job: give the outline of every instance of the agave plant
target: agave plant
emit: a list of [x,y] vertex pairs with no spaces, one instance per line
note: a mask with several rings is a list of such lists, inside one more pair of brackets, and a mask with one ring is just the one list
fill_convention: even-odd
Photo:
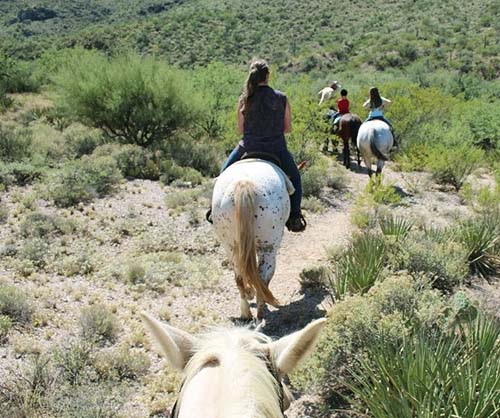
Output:
[[500,416],[499,394],[500,390],[500,324],[493,319],[482,317],[470,321],[455,333],[430,336],[422,332],[418,333],[402,344],[387,345],[382,342],[371,349],[368,357],[362,360],[360,368],[351,372],[353,379],[349,386],[360,402],[355,408],[376,418],[411,418],[415,417],[436,418],[440,417],[485,418]]
[[397,242],[399,241],[407,236],[413,227],[414,223],[406,219],[389,215],[390,216],[385,216],[379,219],[379,225],[383,234],[386,236],[393,236]]
[[364,234],[355,239],[348,250],[339,258],[335,265],[335,275],[330,281],[330,285],[334,299],[338,300],[343,298],[347,292],[356,293],[364,293],[369,290],[380,276],[383,269],[386,258],[386,246],[383,238],[374,234]]
[[500,251],[498,245],[500,242],[500,229],[497,222],[492,221],[485,218],[471,219],[464,222],[460,225],[457,232],[458,238],[468,251],[468,259],[470,270],[474,273],[486,278],[495,274],[498,270],[500,266]]

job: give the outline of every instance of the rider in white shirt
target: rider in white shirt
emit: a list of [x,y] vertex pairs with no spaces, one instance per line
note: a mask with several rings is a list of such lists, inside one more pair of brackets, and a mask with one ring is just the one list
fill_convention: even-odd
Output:
[[320,105],[326,102],[335,95],[337,91],[341,88],[341,85],[337,82],[339,81],[333,81],[331,85],[324,88],[317,93],[321,96],[318,105]]

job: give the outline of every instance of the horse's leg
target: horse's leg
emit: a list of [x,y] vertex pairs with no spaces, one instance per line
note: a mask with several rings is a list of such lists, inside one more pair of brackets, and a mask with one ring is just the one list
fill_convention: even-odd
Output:
[[380,175],[384,166],[385,162],[382,160],[377,160],[377,167],[376,174],[379,175]]
[[[267,287],[268,286],[274,274],[276,265],[276,251],[270,251],[259,254],[259,271],[261,279]],[[265,302],[257,298],[257,319],[262,320],[264,316]]]
[[240,312],[241,318],[245,319],[250,320],[253,318],[250,308],[248,300],[249,295],[245,291],[243,283],[243,280],[241,276],[237,274],[235,274],[235,279],[238,289],[240,293]]
[[359,168],[361,165],[361,157],[360,152],[358,147],[356,145],[357,157],[357,161]]
[[343,138],[344,148],[343,155],[344,153],[344,165],[348,170],[350,167],[350,154],[349,139],[347,138]]
[[366,167],[368,171],[368,175],[371,177],[373,173],[372,169],[371,168],[372,164],[371,159],[370,157],[363,157],[364,162]]

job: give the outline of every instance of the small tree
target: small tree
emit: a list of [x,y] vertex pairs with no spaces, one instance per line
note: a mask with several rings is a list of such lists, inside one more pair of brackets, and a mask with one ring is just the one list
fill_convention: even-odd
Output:
[[143,58],[130,54],[119,56],[109,59],[95,52],[77,50],[67,60],[55,80],[60,89],[62,105],[68,108],[77,120],[103,130],[108,137],[123,142],[147,146],[156,141],[164,138],[180,127],[186,126],[197,114],[197,106],[193,106],[193,94],[179,72],[153,58]]

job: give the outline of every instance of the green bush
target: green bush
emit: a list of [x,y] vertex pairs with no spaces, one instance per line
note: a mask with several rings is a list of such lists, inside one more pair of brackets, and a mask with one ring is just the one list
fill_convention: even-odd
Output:
[[467,178],[479,165],[484,156],[483,152],[469,143],[461,144],[455,144],[452,143],[444,145],[436,145],[433,149],[432,153],[428,156],[427,166],[433,176],[438,182],[452,185],[457,191],[460,190]]
[[115,350],[106,350],[99,353],[96,357],[93,363],[101,379],[115,379],[119,380],[130,379],[136,379],[144,375],[148,370],[150,366],[150,362],[149,358],[144,352],[128,350],[127,348],[123,347]]
[[306,198],[311,196],[318,197],[322,194],[321,193],[328,183],[328,165],[326,160],[320,159],[313,162],[311,166],[307,167],[302,174],[302,182],[303,196]]
[[122,178],[115,161],[112,157],[99,157],[93,158],[85,156],[80,160],[74,161],[64,166],[62,170],[54,176],[48,194],[57,206],[67,207],[82,202],[86,202],[91,200],[96,197],[102,197],[112,192],[117,184]]
[[432,282],[434,287],[448,292],[458,285],[464,282],[467,277],[467,254],[465,248],[454,240],[446,231],[434,230],[430,232],[420,232],[412,234],[408,237],[390,253],[390,258],[393,268],[401,270],[407,270],[412,273],[417,274],[425,274]]
[[497,321],[486,318],[480,318],[464,325],[458,333],[444,333],[436,337],[425,333],[417,333],[402,343],[390,344],[376,344],[371,347],[368,359],[361,360],[359,369],[352,372],[354,379],[350,386],[361,404],[354,403],[354,409],[363,415],[368,408],[372,417],[379,418],[449,417],[461,416],[465,418],[492,417],[498,415],[498,394],[500,390],[500,325]]
[[4,203],[0,201],[0,224],[4,224],[7,221],[9,213],[8,209]]
[[84,340],[98,342],[114,342],[116,339],[119,331],[119,327],[115,315],[104,305],[98,304],[82,309],[79,321],[81,329],[81,334]]
[[314,352],[301,368],[291,375],[291,382],[302,389],[310,388],[323,398],[323,404],[328,411],[336,411],[340,408],[351,409],[344,398],[350,394],[348,386],[350,373],[369,352],[374,345],[402,343],[416,328],[431,334],[437,330],[445,327],[449,320],[447,315],[451,312],[448,305],[436,291],[432,290],[426,281],[406,275],[388,276],[384,281],[378,282],[364,295],[354,295],[334,304],[328,315],[328,321]]
[[137,145],[127,144],[122,145],[118,144],[108,144],[97,147],[92,156],[110,156],[115,160],[118,167],[123,176],[129,178],[138,178],[142,179],[159,180],[160,172],[159,162],[152,152]]
[[195,169],[190,167],[182,167],[178,165],[172,160],[164,160],[161,165],[161,173],[160,180],[165,184],[170,184],[174,182],[179,182],[188,183],[194,186],[202,184],[204,179],[201,173]]
[[25,129],[15,129],[12,127],[0,123],[0,160],[6,162],[20,161],[29,158],[31,154],[32,135],[30,130]]
[[79,158],[85,155],[90,155],[102,142],[102,135],[100,131],[95,129],[90,129],[82,125],[74,124],[65,129],[63,133],[71,158]]
[[407,237],[411,230],[413,226],[413,222],[407,220],[403,218],[399,218],[394,216],[384,216],[378,219],[379,225],[383,234],[386,236],[393,237],[397,242]]
[[397,205],[401,203],[402,198],[397,192],[394,186],[389,184],[383,185],[383,175],[378,176],[372,176],[366,186],[365,192],[369,193],[375,203],[381,204],[392,205]]
[[35,267],[40,269],[44,268],[47,264],[47,260],[49,252],[49,246],[46,240],[41,238],[33,238],[24,242],[24,243],[18,255],[23,259],[29,262],[31,267]]
[[63,379],[67,381],[71,385],[75,385],[81,383],[81,380],[85,378],[86,369],[91,365],[92,355],[92,345],[88,342],[79,339],[75,339],[54,352],[54,356],[56,367],[61,370]]
[[25,293],[13,286],[0,283],[0,315],[7,316],[12,322],[25,324],[30,322],[33,314],[34,310]]
[[177,129],[187,125],[196,116],[197,102],[196,97],[178,71],[152,58],[141,58],[134,54],[122,55],[109,59],[95,52],[75,50],[73,56],[69,57],[56,79],[62,102],[80,122],[102,129],[107,136],[117,141],[145,146],[168,137]]
[[0,162],[0,184],[3,184],[6,188],[11,185],[24,186],[32,183],[44,177],[44,169],[36,166],[28,162],[14,162],[5,164]]
[[6,343],[8,334],[12,326],[12,320],[9,316],[5,315],[1,314],[3,315],[0,315],[0,344]]
[[299,275],[300,279],[301,289],[311,289],[316,290],[327,287],[329,282],[331,278],[332,273],[331,269],[326,266],[313,266],[304,268]]
[[46,238],[52,235],[60,234],[61,235],[70,233],[74,231],[75,227],[73,223],[59,216],[40,212],[34,212],[27,215],[20,225],[20,230],[21,236],[25,238],[29,237],[34,238]]

